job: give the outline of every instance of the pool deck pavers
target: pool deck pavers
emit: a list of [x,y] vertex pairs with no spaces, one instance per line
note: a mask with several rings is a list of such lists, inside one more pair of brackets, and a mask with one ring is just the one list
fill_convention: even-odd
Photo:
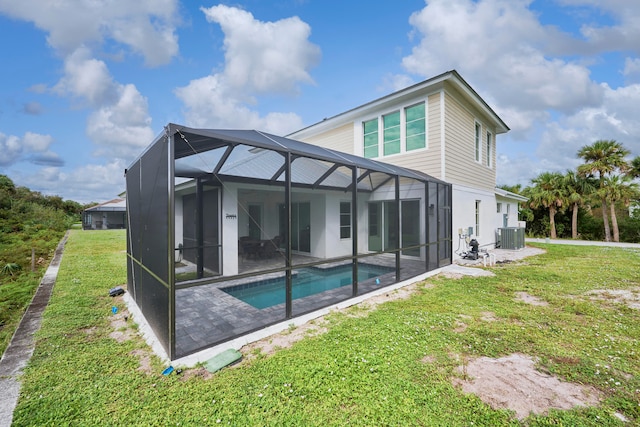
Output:
[[[224,292],[221,288],[263,280],[259,275],[247,278],[214,283],[180,289],[176,289],[176,354],[181,357],[263,327],[286,320],[285,305],[281,304],[260,310]],[[292,310],[293,317],[347,300],[353,296],[351,286],[346,286],[294,300]],[[377,285],[374,278],[359,283],[358,296],[395,283],[395,272],[380,275],[381,283]],[[401,277],[412,277],[425,272],[424,262],[402,259]],[[257,261],[251,260],[241,268],[245,271],[259,272],[261,268],[265,270],[278,267],[279,259]],[[395,258],[383,255],[365,258],[364,262],[388,267],[395,267]],[[300,257],[295,260],[297,264],[310,263],[318,260],[307,257]],[[327,263],[318,267],[327,268],[342,264],[348,264],[349,260],[338,263]],[[274,272],[268,276],[273,277]]]

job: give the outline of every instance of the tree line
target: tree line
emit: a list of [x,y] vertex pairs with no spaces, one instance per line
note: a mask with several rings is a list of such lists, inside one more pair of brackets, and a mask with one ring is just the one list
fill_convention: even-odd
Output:
[[[21,186],[16,186],[8,176],[0,174],[0,350],[4,349],[42,277],[42,273],[64,233],[76,223],[80,222],[82,211],[90,205],[82,205],[74,201],[64,200],[58,196],[48,196]],[[33,261],[35,272],[31,269]]]
[[[581,238],[619,242],[623,230],[623,241],[640,242],[640,212],[634,216],[628,215],[630,203],[640,200],[640,188],[636,180],[640,175],[640,155],[628,161],[630,153],[622,144],[614,140],[599,140],[578,149],[577,156],[584,162],[574,170],[567,170],[564,174],[557,172],[543,172],[531,180],[531,185],[523,189],[519,186],[503,186],[504,189],[523,195],[530,200],[521,204],[521,219],[527,221],[527,233],[535,236],[568,237],[568,225],[573,239]],[[622,216],[622,225],[618,219]]]

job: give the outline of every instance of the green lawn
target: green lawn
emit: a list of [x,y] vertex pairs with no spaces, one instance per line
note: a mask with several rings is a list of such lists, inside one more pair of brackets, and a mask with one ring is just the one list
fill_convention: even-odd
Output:
[[[20,400],[14,415],[14,425],[151,426],[189,425],[278,426],[438,426],[553,425],[580,426],[625,425],[612,415],[617,411],[631,421],[627,425],[640,423],[640,311],[609,300],[593,300],[584,293],[596,289],[627,289],[640,287],[640,250],[552,245],[541,245],[548,253],[491,269],[497,277],[453,279],[433,278],[422,284],[410,299],[387,302],[368,312],[357,306],[328,316],[327,332],[308,337],[269,356],[259,355],[207,378],[188,374],[162,376],[163,365],[152,357],[152,373],[141,372],[139,352],[149,350],[139,336],[121,343],[110,337],[113,299],[108,296],[109,288],[126,283],[124,230],[90,232],[75,230],[70,235],[50,305],[45,312],[34,355],[24,375]],[[451,384],[461,360],[482,356],[499,357],[517,352],[539,357],[541,368],[567,381],[591,385],[601,391],[603,399],[599,407],[550,412],[547,416],[533,416],[520,423],[507,410],[493,410],[474,395],[467,395]],[[514,300],[515,293],[523,291],[547,301],[549,306],[533,306]],[[491,312],[498,321],[482,321],[485,312]],[[462,318],[467,327],[463,332],[455,329]]]

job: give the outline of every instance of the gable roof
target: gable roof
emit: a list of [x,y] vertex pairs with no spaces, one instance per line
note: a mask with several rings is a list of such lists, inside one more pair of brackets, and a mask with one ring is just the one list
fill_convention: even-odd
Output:
[[345,123],[351,122],[371,111],[382,109],[387,105],[400,102],[406,98],[415,98],[416,94],[425,93],[438,89],[447,82],[457,89],[460,94],[484,113],[495,125],[496,134],[507,133],[510,129],[506,124],[484,100],[480,96],[462,77],[458,72],[454,69],[418,83],[393,93],[369,102],[311,125],[287,135],[289,137],[293,137],[300,138],[305,136],[306,131],[313,129],[314,134],[325,127],[330,129]]
[[106,202],[104,202],[86,209],[84,211],[126,211],[126,199],[122,198],[117,198]]

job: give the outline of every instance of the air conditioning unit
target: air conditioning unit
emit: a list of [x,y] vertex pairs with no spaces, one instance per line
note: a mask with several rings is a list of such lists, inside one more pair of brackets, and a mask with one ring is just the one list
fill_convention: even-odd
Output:
[[525,228],[517,227],[505,227],[497,229],[496,236],[496,240],[497,246],[503,249],[517,250],[525,248]]

